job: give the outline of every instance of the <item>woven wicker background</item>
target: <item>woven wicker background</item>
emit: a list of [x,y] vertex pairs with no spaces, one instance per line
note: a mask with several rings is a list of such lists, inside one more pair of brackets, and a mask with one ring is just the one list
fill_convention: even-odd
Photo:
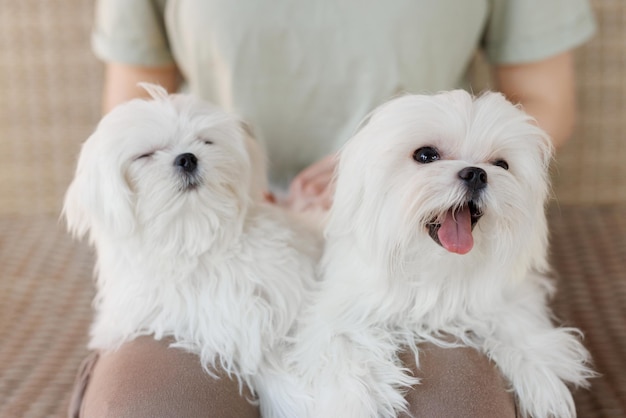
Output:
[[66,416],[70,393],[79,364],[87,354],[86,346],[88,327],[92,317],[91,302],[94,292],[90,278],[94,260],[86,247],[72,241],[61,226],[56,224],[52,218],[30,218],[0,217],[0,418],[37,418]]
[[[94,293],[90,279],[94,259],[85,245],[72,242],[57,220],[62,198],[73,173],[80,144],[89,134],[99,118],[102,69],[89,50],[89,35],[94,0],[0,0],[0,418],[55,417],[64,416],[74,375],[86,351],[84,346],[91,317],[90,301]],[[559,290],[554,305],[557,312],[569,325],[580,327],[602,377],[593,382],[592,390],[575,393],[580,418],[626,417],[626,163],[626,0],[592,0],[600,28],[594,40],[577,51],[581,113],[576,135],[560,153],[554,182],[558,201],[550,210],[553,261],[558,277]]]
[[574,137],[557,155],[557,174],[555,178],[555,189],[560,203],[593,203],[626,202],[626,110],[626,0],[594,0],[598,29],[596,36],[586,45],[579,49],[577,56],[578,86],[578,93],[580,108],[578,128]]
[[[0,418],[47,417],[62,417],[66,412],[74,376],[81,361],[87,353],[85,347],[88,327],[92,316],[90,305],[93,289],[90,279],[94,258],[84,245],[73,242],[53,218],[0,217]],[[583,329],[586,344],[602,377],[593,380],[591,391],[579,390],[574,394],[580,418],[626,418],[626,289],[624,269],[626,262],[626,219],[623,215],[626,205],[590,206],[566,205],[550,209],[549,218],[552,228],[552,260],[556,270],[559,291],[553,305],[557,314],[566,324]]]
[[[102,69],[92,54],[89,45],[89,33],[93,10],[93,0],[0,0],[0,214],[33,213],[58,214],[63,194],[71,178],[79,145],[89,134],[98,120]],[[594,0],[599,29],[595,39],[577,51],[581,108],[580,119],[576,135],[559,154],[555,187],[559,201],[566,203],[591,203],[626,202],[626,164],[621,163],[626,157],[626,2],[622,0]]]
[[89,34],[93,11],[93,0],[0,0],[0,214],[58,214],[63,195],[71,179],[80,145],[93,129],[99,117],[102,67],[90,51]]

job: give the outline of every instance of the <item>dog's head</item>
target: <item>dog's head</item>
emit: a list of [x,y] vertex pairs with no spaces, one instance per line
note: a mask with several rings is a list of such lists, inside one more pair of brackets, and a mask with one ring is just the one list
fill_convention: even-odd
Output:
[[253,200],[259,199],[265,187],[264,157],[259,147],[236,118],[190,95],[167,95],[164,89],[151,85],[142,85],[152,95],[152,100],[135,99],[115,108],[101,120],[96,130],[82,146],[75,177],[66,194],[64,205],[64,212],[70,231],[79,237],[89,232],[93,241],[101,234],[117,238],[138,237],[155,245],[162,245],[186,251],[201,251],[217,240],[229,238],[240,229],[247,209]]
[[523,262],[525,267],[545,268],[546,230],[544,207],[549,191],[547,172],[553,150],[548,136],[521,110],[496,93],[487,93],[475,99],[462,90],[432,95],[408,95],[394,99],[375,110],[357,133],[342,150],[337,175],[337,189],[327,232],[331,237],[354,233],[373,257],[382,256],[396,264],[408,257],[454,257],[464,254],[470,258],[510,260],[514,258]]

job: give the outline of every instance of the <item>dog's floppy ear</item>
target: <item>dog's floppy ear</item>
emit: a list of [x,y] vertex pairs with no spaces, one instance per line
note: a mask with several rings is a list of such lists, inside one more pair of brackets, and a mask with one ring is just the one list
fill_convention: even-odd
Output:
[[169,94],[166,89],[159,85],[145,82],[141,82],[137,84],[137,85],[145,90],[153,99],[158,100],[166,100]]
[[89,232],[94,233],[94,229],[105,229],[109,232],[118,235],[125,235],[131,233],[134,227],[134,217],[132,207],[132,193],[124,177],[124,168],[119,158],[109,158],[107,151],[102,149],[99,145],[102,140],[96,131],[83,145],[80,154],[75,176],[66,193],[64,203],[63,212],[69,231],[79,239]]

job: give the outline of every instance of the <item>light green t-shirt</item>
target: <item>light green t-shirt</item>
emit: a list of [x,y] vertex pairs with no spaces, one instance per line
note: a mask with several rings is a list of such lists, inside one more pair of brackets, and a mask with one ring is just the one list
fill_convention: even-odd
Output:
[[573,48],[587,40],[594,31],[594,20],[587,0],[270,0],[99,0],[92,40],[96,55],[106,61],[148,66],[176,63],[184,76],[189,91],[240,115],[249,122],[268,150],[272,181],[285,182],[305,167],[340,147],[351,135],[364,116],[381,103],[400,92],[429,93],[463,86],[468,65],[477,48],[483,47],[489,61],[495,64],[519,63],[539,60]]

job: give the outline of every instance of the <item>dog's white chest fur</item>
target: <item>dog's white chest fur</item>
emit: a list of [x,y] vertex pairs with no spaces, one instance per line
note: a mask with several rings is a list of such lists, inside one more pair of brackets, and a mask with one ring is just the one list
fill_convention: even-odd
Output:
[[[312,240],[308,242],[295,234],[283,220],[277,219],[275,208],[263,207],[250,215],[239,238],[230,242],[229,247],[198,254],[187,254],[175,250],[165,253],[140,241],[130,247],[114,240],[98,243],[99,261],[99,295],[97,306],[97,317],[92,330],[91,348],[109,349],[142,334],[153,334],[158,338],[169,335],[174,336],[179,345],[198,353],[207,364],[225,364],[241,374],[249,376],[255,374],[263,356],[287,333],[299,309],[305,290],[311,287],[315,246]],[[152,248],[152,253],[145,253],[145,247]],[[311,262],[304,255],[308,252]]]

